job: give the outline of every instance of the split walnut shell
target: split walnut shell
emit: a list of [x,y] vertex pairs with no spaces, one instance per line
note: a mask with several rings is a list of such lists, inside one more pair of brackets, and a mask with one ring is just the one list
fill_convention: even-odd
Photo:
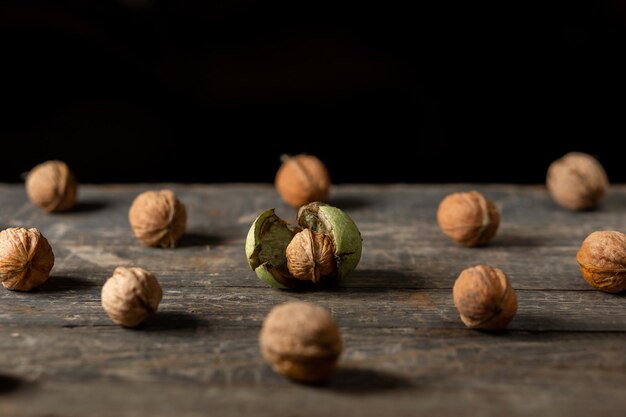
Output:
[[26,189],[29,200],[47,212],[55,212],[69,210],[75,205],[77,194],[77,181],[74,175],[69,168],[64,162],[55,160],[45,162],[34,167],[28,174],[26,180]]
[[283,200],[288,204],[296,208],[315,201],[325,201],[328,196],[331,183],[330,177],[327,169],[321,160],[314,156],[301,154],[293,157],[283,156],[283,162],[276,175],[275,184],[277,190]]
[[475,191],[461,192],[448,195],[440,203],[437,214],[437,219],[440,227],[444,234],[453,240],[466,246],[471,247],[483,245],[490,241],[495,235],[499,226],[500,220],[500,216],[497,208],[492,202],[479,192]]
[[136,327],[157,311],[158,307],[163,295],[162,290],[155,276],[151,273],[141,268],[135,268],[118,267],[114,271],[112,276],[107,280],[102,289],[102,307],[114,323],[126,327]]
[[0,280],[5,288],[12,290],[28,291],[45,283],[54,264],[54,255],[52,249],[47,240],[36,228],[27,229],[23,228],[10,228],[0,232]]
[[512,320],[516,313],[517,307],[517,301],[515,293],[503,271],[487,265],[479,265],[464,270],[457,279],[453,288],[453,295],[454,303],[464,324],[468,327],[474,329],[495,330],[503,328]]
[[174,192],[170,190],[164,190],[160,191],[146,191],[137,196],[131,206],[129,213],[129,221],[137,239],[146,245],[151,246],[167,248],[175,247],[176,241],[185,233],[187,217],[185,206],[176,198]]
[[610,293],[616,293],[626,290],[626,234],[615,231],[597,231],[590,234],[583,242],[577,254],[577,259],[582,275],[589,284],[598,289]]
[[551,164],[548,170],[546,183],[549,191],[554,201],[563,207],[574,210],[582,210],[591,208],[597,205],[598,201],[606,194],[609,184],[605,170],[597,160],[590,155],[578,152],[571,152]]
[[327,310],[314,304],[306,302],[289,302],[273,308],[264,321],[259,340],[262,354],[264,358],[272,367],[275,372],[297,381],[308,383],[319,383],[328,380],[332,375],[342,350],[342,342],[338,327]]
[[272,209],[267,210],[256,219],[248,232],[245,249],[249,265],[261,280],[274,287],[285,289],[300,288],[308,284],[323,281],[327,282],[344,277],[355,269],[361,257],[362,239],[359,231],[353,220],[340,209],[318,202],[314,202],[300,208],[297,219],[298,226],[289,225],[278,217]]

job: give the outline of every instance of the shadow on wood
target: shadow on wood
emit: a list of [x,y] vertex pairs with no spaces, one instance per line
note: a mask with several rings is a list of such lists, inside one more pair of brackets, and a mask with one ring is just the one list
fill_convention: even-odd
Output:
[[348,196],[343,196],[339,195],[330,198],[328,202],[329,205],[339,208],[343,210],[350,210],[362,208],[371,205],[371,202],[361,197],[352,195]]
[[144,324],[138,328],[142,331],[171,332],[193,332],[200,328],[210,329],[209,323],[205,320],[200,319],[193,315],[185,312],[167,311],[162,311],[153,316]]
[[369,394],[376,392],[409,388],[413,385],[407,378],[396,374],[372,369],[367,369],[340,367],[339,366],[329,384],[321,386],[321,388],[354,395]]
[[[409,274],[402,272],[392,270],[360,269],[357,268],[354,272],[339,281],[339,287],[360,288],[369,288],[378,289],[385,292],[391,288],[405,287],[410,288],[424,288],[425,282],[424,278],[417,274]],[[402,286],[397,284],[402,282]]]
[[34,290],[35,293],[39,293],[46,294],[80,290],[82,291],[86,291],[96,286],[103,285],[105,281],[99,282],[80,277],[68,276],[51,276],[46,283]]
[[176,247],[179,248],[197,247],[206,246],[216,246],[220,244],[226,240],[222,236],[212,235],[196,232],[186,232],[180,239],[177,243]]
[[92,200],[87,200],[83,201],[78,201],[72,209],[66,212],[62,212],[59,214],[68,213],[83,213],[94,212],[102,210],[108,207],[110,205],[104,201]]
[[525,236],[516,235],[512,233],[506,231],[502,231],[501,233],[496,234],[495,238],[490,242],[486,245],[475,248],[478,249],[483,248],[512,247],[536,247],[545,246],[542,239]]
[[17,377],[10,375],[0,374],[0,395],[11,393],[19,389],[24,385],[24,381]]

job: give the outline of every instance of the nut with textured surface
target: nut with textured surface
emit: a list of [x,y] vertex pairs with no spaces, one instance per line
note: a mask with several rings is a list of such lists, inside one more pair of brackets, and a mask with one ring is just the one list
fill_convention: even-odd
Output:
[[76,201],[77,193],[77,182],[75,177],[69,168],[64,162],[55,160],[45,162],[34,167],[28,174],[26,180],[26,189],[29,200],[47,212],[53,212],[69,210],[73,207]]
[[548,190],[555,202],[566,208],[574,210],[582,210],[594,207],[607,191],[609,184],[605,170],[597,160],[588,154],[577,152],[571,152],[551,164],[548,170],[546,182]]
[[613,293],[620,292],[626,290],[626,234],[615,231],[597,231],[590,234],[583,242],[577,254],[577,260],[579,264],[582,275],[589,284],[598,289],[606,292]]
[[288,204],[297,208],[311,202],[320,201],[324,201],[328,196],[331,183],[329,174],[324,164],[315,156],[301,154],[293,157],[283,156],[283,162],[276,175],[275,182],[276,189],[284,201]]
[[172,190],[163,190],[161,191],[147,191],[142,193],[136,197],[129,211],[129,221],[136,237],[143,243],[149,246],[168,248],[174,247],[177,241],[185,232],[187,219],[185,206],[176,198]]
[[362,243],[360,232],[351,218],[341,210],[323,203],[315,202],[301,207],[298,213],[298,226],[288,225],[275,214],[273,209],[266,210],[253,223],[248,233],[245,250],[249,265],[261,280],[274,287],[285,289],[301,288],[312,283],[324,282],[330,283],[347,275],[355,269],[361,257]]
[[12,290],[28,291],[48,281],[50,271],[54,264],[54,255],[52,249],[47,240],[37,229],[10,228],[0,232],[0,280],[5,288]]
[[471,247],[483,245],[490,241],[495,235],[499,226],[500,218],[498,210],[494,204],[480,193],[476,191],[470,191],[450,194],[443,199],[439,206],[437,214],[437,220],[442,231],[450,238],[463,245]]
[[260,345],[263,356],[276,372],[297,381],[309,383],[318,383],[330,379],[342,350],[342,342],[338,327],[327,310],[314,304],[306,302],[289,302],[273,308],[265,319],[260,335]]
[[487,265],[479,265],[464,270],[457,279],[453,288],[453,299],[461,319],[466,326],[474,329],[495,330],[503,328],[514,318],[517,308],[517,302],[515,293],[503,271]]
[[157,311],[160,302],[162,298],[162,290],[157,280],[153,274],[141,268],[135,268],[118,267],[104,285],[102,289],[102,306],[113,322],[124,327],[136,327]]

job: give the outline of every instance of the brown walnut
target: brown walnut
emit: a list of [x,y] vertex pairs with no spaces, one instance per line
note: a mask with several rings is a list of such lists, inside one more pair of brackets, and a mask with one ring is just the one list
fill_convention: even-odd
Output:
[[605,170],[597,160],[588,154],[577,152],[571,152],[551,164],[548,170],[546,183],[553,200],[563,207],[574,210],[582,210],[594,207],[607,191],[609,184]]
[[626,234],[615,231],[597,231],[590,234],[583,242],[577,254],[577,259],[582,275],[589,284],[598,289],[606,292],[613,293],[620,292],[626,290]]
[[503,328],[514,318],[517,308],[517,302],[515,293],[503,271],[487,265],[480,265],[463,270],[457,279],[453,288],[453,295],[454,303],[464,324],[468,327],[474,329],[494,330]]
[[336,268],[335,249],[331,237],[322,233],[313,232],[309,229],[304,229],[296,233],[286,249],[287,268],[294,278],[301,280],[308,280],[315,283],[319,282],[321,277],[336,275]]
[[328,196],[331,183],[330,177],[328,171],[323,162],[314,156],[301,154],[293,157],[283,157],[283,162],[276,175],[275,182],[276,189],[284,201],[288,204],[296,208],[315,201],[325,201]]
[[114,271],[112,276],[107,280],[102,289],[102,305],[105,311],[114,323],[126,327],[136,327],[157,311],[160,302],[162,298],[162,290],[155,276],[151,273],[141,268],[133,267],[134,268],[118,267]]
[[260,345],[263,356],[276,372],[296,381],[311,383],[318,383],[330,379],[342,350],[342,342],[338,327],[327,310],[313,303],[296,301],[285,303],[273,308],[265,319],[260,334]]
[[23,228],[10,228],[0,232],[0,280],[5,288],[12,290],[28,291],[45,283],[54,264],[54,255],[52,249],[47,240],[36,228],[27,229]]
[[77,182],[75,176],[64,162],[55,160],[45,162],[34,167],[27,176],[26,181],[26,189],[29,200],[47,212],[55,212],[69,210],[75,205],[77,194]]
[[146,191],[137,196],[132,205],[129,211],[129,221],[136,237],[143,243],[149,246],[168,248],[174,247],[177,241],[185,232],[187,219],[185,206],[176,198],[172,190],[163,190],[161,191]]
[[495,235],[499,226],[500,218],[498,210],[494,204],[480,193],[476,191],[461,192],[448,195],[440,203],[437,214],[437,219],[440,227],[444,234],[457,242],[470,247],[483,245],[490,241]]

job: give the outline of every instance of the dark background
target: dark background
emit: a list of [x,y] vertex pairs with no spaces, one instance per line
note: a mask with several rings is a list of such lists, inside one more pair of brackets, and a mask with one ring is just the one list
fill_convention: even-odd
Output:
[[[0,1],[1,149],[0,181],[20,181],[20,174],[42,160],[57,158],[68,162],[82,182],[182,181],[187,182],[272,181],[282,153],[316,153],[328,165],[335,182],[542,182],[550,161],[573,149],[595,154],[606,167],[612,182],[626,181],[623,153],[611,148],[625,138],[626,71],[622,63],[626,49],[626,1],[519,3],[482,5],[445,2],[419,6],[403,1],[369,3],[353,2],[182,1],[143,0],[35,2]],[[208,152],[199,151],[197,143],[208,144]],[[418,149],[408,152],[407,143]]]

